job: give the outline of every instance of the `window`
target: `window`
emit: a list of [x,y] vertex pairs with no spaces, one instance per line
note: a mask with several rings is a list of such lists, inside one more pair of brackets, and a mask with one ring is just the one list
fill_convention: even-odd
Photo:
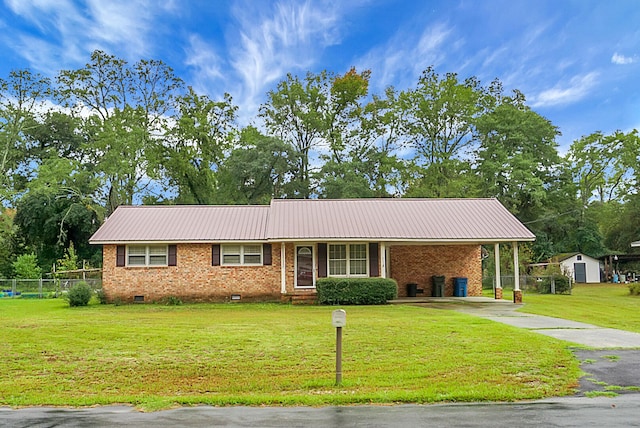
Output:
[[582,255],[577,255],[577,260],[580,261],[582,260]]
[[368,266],[367,251],[367,244],[329,244],[328,264],[329,276],[368,276],[367,268]]
[[262,265],[262,244],[248,244],[244,245],[236,244],[221,246],[222,260],[222,265]]
[[168,266],[168,245],[151,245],[149,246],[127,246],[127,266]]

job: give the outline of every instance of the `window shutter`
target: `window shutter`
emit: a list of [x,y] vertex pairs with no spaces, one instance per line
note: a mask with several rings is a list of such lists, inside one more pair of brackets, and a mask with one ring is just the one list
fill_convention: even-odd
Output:
[[327,277],[327,243],[320,243],[317,245],[318,251],[318,277],[320,278]]
[[176,266],[177,264],[177,245],[169,245],[168,248],[168,266]]
[[118,245],[116,249],[116,266],[120,267],[124,267],[126,264],[126,246],[122,245]]
[[379,269],[379,248],[378,243],[369,243],[369,277],[376,277],[380,276]]
[[263,265],[272,265],[272,245],[268,243],[264,243],[263,246]]
[[212,246],[212,266],[219,266],[220,264],[220,246],[219,244],[215,244],[213,245]]

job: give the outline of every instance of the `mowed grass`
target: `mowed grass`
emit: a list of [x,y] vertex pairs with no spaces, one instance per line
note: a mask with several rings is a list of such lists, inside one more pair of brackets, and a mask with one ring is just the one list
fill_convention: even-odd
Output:
[[343,384],[335,386],[335,330],[330,323],[333,307],[254,304],[204,304],[179,306],[143,305],[93,305],[83,308],[69,308],[64,300],[5,300],[0,301],[1,342],[0,405],[19,406],[49,405],[60,406],[84,406],[123,403],[150,410],[182,405],[315,405],[373,403],[507,401],[572,394],[580,374],[578,364],[563,342],[530,332],[451,311],[405,306],[343,307],[347,312],[347,325],[343,330]]
[[[614,328],[636,332],[640,332],[640,296],[630,296],[627,285],[621,284],[601,283],[603,284],[577,284],[573,289],[571,295],[542,295],[535,293],[526,293],[523,297],[524,307],[519,311],[535,314],[568,319],[588,323],[604,327]],[[505,297],[512,296],[505,292]]]

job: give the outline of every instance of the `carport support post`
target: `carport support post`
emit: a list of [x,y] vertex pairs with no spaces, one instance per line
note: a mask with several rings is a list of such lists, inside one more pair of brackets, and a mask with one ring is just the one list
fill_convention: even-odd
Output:
[[503,295],[502,290],[501,281],[500,260],[499,247],[499,243],[495,243],[494,246],[495,271],[495,299],[501,300]]
[[519,264],[518,243],[519,242],[515,241],[513,243],[513,251],[514,273],[514,303],[518,304],[522,304],[522,293],[520,289]]

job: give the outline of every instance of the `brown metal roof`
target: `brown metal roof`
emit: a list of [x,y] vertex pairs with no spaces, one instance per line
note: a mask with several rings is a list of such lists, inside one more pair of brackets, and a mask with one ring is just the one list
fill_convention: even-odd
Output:
[[273,200],[270,206],[120,206],[89,241],[95,244],[126,242],[209,242],[229,240],[239,241],[270,240],[276,241],[313,240],[370,240],[448,242],[454,241],[469,242],[532,241],[536,237],[495,199],[354,199],[350,200]]
[[269,206],[119,206],[91,238],[90,242],[96,244],[122,242],[212,242],[226,240],[242,241],[264,240],[269,212]]
[[394,199],[315,200],[272,200],[269,226],[266,235],[273,240],[338,239],[373,239],[429,241],[530,241],[535,239],[534,235],[496,199]]

